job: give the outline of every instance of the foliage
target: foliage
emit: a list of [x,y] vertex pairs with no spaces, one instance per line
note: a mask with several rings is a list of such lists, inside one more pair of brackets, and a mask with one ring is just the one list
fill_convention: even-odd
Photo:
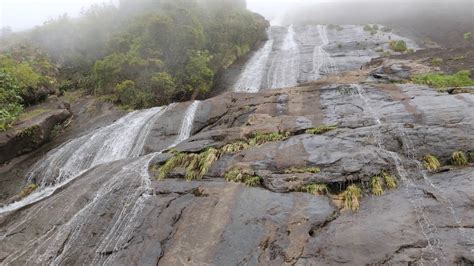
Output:
[[390,47],[393,51],[398,52],[403,52],[407,51],[408,48],[406,42],[402,40],[394,40],[390,42]]
[[308,184],[304,186],[299,189],[300,192],[304,192],[309,193],[315,195],[325,195],[329,194],[329,190],[327,185],[326,184],[322,184],[312,183],[313,184]]
[[466,155],[463,151],[457,151],[453,153],[451,157],[452,164],[456,166],[464,166],[468,165],[469,162],[468,159]]
[[6,130],[11,127],[12,124],[23,111],[23,106],[21,105],[22,99],[20,95],[20,87],[18,82],[8,73],[3,70],[0,70],[0,132]]
[[136,109],[149,107],[153,105],[154,98],[152,94],[142,90],[137,89],[134,82],[130,80],[126,80],[118,84],[116,88],[116,94],[118,97],[118,101],[123,105],[127,107],[134,108]]
[[328,125],[324,125],[322,126],[317,127],[309,129],[308,129],[304,132],[307,134],[311,134],[316,135],[323,134],[330,131],[337,129],[337,126]]
[[224,176],[226,180],[230,182],[243,183],[248,186],[255,187],[253,186],[258,186],[262,183],[262,178],[255,174],[252,170],[248,169],[245,169],[241,167],[234,167],[232,168],[226,172]]
[[379,29],[378,25],[375,24],[371,26],[371,25],[368,24],[364,26],[364,31],[370,32],[371,35],[375,35],[378,31]]
[[237,153],[243,150],[249,149],[250,148],[250,144],[246,141],[237,141],[233,143],[231,143],[226,145],[221,148],[221,151],[226,154],[232,154]]
[[318,173],[321,171],[319,167],[304,167],[300,168],[296,167],[292,167],[290,168],[285,170],[284,173],[287,174],[304,173]]
[[414,83],[427,85],[432,86],[437,88],[456,87],[474,86],[474,81],[471,77],[471,74],[469,70],[464,70],[452,75],[442,74],[431,73],[424,75],[418,75],[413,77],[412,80]]
[[441,164],[438,159],[434,156],[430,154],[427,154],[423,159],[423,164],[426,169],[432,171],[439,169],[441,166]]
[[344,192],[343,191],[342,196],[344,203],[345,208],[353,211],[357,211],[360,207],[360,201],[362,197],[363,193],[361,188],[357,185],[353,184],[349,186],[348,186]]

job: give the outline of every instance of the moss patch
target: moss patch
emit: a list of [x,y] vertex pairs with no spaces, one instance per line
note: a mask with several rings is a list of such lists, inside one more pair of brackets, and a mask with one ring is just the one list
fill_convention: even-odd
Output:
[[292,167],[287,169],[283,172],[286,174],[307,173],[318,173],[321,171],[320,168],[316,167]]
[[337,129],[337,126],[328,125],[324,125],[324,126],[317,127],[308,129],[304,132],[307,134],[311,134],[316,135],[323,134],[330,131]]

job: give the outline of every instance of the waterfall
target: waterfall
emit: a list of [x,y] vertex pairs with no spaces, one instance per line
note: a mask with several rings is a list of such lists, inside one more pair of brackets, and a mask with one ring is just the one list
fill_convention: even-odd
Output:
[[322,25],[318,25],[317,27],[320,40],[321,40],[321,44],[314,47],[313,58],[312,57],[313,64],[313,68],[311,72],[313,80],[317,80],[321,78],[322,72],[326,74],[333,73],[337,73],[337,67],[334,61],[331,57],[329,53],[323,48],[330,43],[327,34],[327,27]]
[[[399,155],[395,152],[390,151],[385,148],[384,145],[380,129],[383,125],[377,113],[373,110],[371,101],[365,93],[362,87],[357,84],[353,84],[352,87],[360,98],[363,100],[365,108],[369,113],[376,123],[376,127],[373,128],[373,133],[379,148],[387,152],[394,161],[398,175],[401,179],[405,186],[407,196],[414,209],[418,224],[419,224],[422,232],[428,243],[428,249],[432,251],[437,258],[435,258],[435,263],[439,260],[445,261],[446,259],[442,249],[438,231],[436,224],[430,220],[425,211],[422,203],[423,199],[417,191],[419,189],[404,167],[402,163],[402,160]],[[403,142],[406,143],[407,139],[402,137]]]
[[[41,236],[29,242],[22,248],[9,255],[2,263],[9,264],[14,264],[23,259],[27,259],[27,264],[50,264],[57,265],[65,263],[68,256],[80,251],[81,245],[76,244],[82,234],[90,234],[90,220],[95,219],[102,219],[97,212],[106,206],[118,206],[105,231],[99,234],[95,246],[94,252],[87,257],[92,259],[91,265],[114,265],[115,252],[126,248],[135,230],[140,224],[144,209],[153,194],[153,190],[151,186],[151,177],[148,170],[150,162],[162,152],[158,152],[136,158],[131,162],[124,162],[117,172],[113,169],[108,170],[93,178],[99,180],[103,180],[94,197],[64,224],[58,221],[56,225]],[[189,105],[184,115],[176,140],[167,149],[172,147],[187,139],[191,135],[196,112],[200,102],[196,101]],[[20,227],[34,220],[41,210],[54,204],[56,198],[52,197],[40,204],[36,209],[30,208],[22,221],[14,224],[0,239],[5,238]],[[148,132],[138,132],[137,137],[148,134]],[[155,116],[153,120],[159,119]],[[62,217],[51,217],[58,219]]]
[[245,66],[237,81],[234,86],[234,91],[241,92],[257,92],[261,89],[263,80],[264,74],[266,70],[268,61],[272,50],[274,41],[272,40],[268,40],[263,47],[256,52]]
[[269,71],[267,75],[267,86],[270,88],[281,88],[294,86],[298,84],[299,70],[299,65],[300,61],[299,56],[299,49],[298,45],[296,41],[296,34],[293,25],[289,26],[289,27],[280,49],[274,57],[270,65]]

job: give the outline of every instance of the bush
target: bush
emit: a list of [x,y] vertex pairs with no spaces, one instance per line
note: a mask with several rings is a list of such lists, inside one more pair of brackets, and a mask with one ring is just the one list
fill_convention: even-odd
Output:
[[137,89],[134,82],[130,80],[126,80],[118,84],[116,88],[116,92],[118,96],[118,101],[124,106],[137,109],[149,107],[154,104],[154,98],[152,94],[142,90]]
[[402,40],[398,40],[396,41],[391,41],[390,43],[390,47],[393,51],[398,52],[403,52],[407,51],[408,48],[406,42]]
[[474,86],[474,80],[471,79],[471,74],[469,70],[464,70],[452,75],[442,74],[438,74],[430,73],[430,74],[414,76],[412,79],[413,83],[422,84],[435,87],[437,88],[456,87]]
[[22,99],[20,96],[20,87],[18,81],[9,74],[2,70],[0,70],[0,131],[4,131],[11,127],[13,123],[23,111],[23,106],[21,105]]

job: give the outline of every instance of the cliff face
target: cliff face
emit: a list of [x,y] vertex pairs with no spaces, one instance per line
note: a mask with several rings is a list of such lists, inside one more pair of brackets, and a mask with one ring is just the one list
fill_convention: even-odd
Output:
[[[411,84],[394,84],[386,81],[406,81],[407,75],[429,71],[429,67],[410,61],[391,60],[368,66],[361,71],[349,72],[299,87],[264,91],[257,93],[229,93],[197,103],[185,103],[169,106],[145,124],[142,155],[95,166],[34,204],[0,209],[0,262],[7,264],[149,264],[176,265],[201,264],[295,264],[304,265],[337,264],[397,264],[418,263],[450,265],[472,263],[474,259],[472,252],[474,210],[472,206],[474,177],[471,166],[452,166],[452,154],[458,150],[468,154],[474,152],[474,96],[469,93],[455,94],[441,93],[432,88]],[[183,179],[193,167],[184,168],[178,162],[161,182],[156,179],[165,163],[182,154],[196,154],[211,148],[218,150],[218,156],[199,179],[188,182]],[[423,159],[428,154],[435,155],[445,167],[429,172],[424,170]],[[231,179],[245,182],[253,178],[252,187],[225,180]],[[378,178],[382,192],[375,190],[374,177]],[[228,172],[236,168],[241,175],[232,177]],[[396,185],[391,185],[387,176],[394,176]]]

